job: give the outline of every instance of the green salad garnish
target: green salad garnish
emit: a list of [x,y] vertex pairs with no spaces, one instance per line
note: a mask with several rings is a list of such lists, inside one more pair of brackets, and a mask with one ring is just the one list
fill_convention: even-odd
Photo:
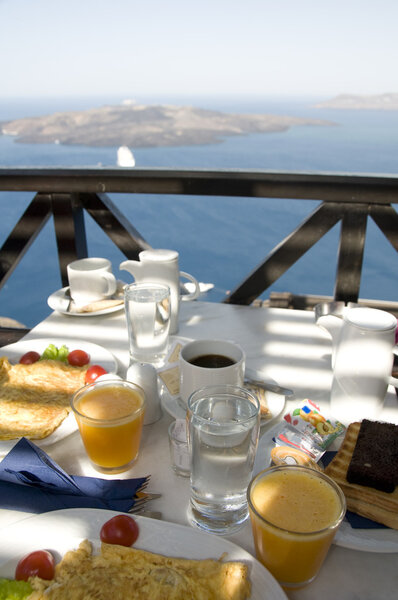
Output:
[[4,578],[0,578],[0,600],[23,600],[29,596],[33,591],[30,583],[24,581],[20,581],[12,580]]
[[54,344],[50,344],[44,351],[41,356],[41,359],[46,359],[57,360],[67,362],[67,358],[69,353],[69,349],[63,344],[59,349]]

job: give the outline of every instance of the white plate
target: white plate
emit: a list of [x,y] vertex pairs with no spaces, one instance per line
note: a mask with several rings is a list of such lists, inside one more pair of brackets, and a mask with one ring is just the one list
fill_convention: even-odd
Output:
[[[171,395],[164,384],[162,384],[160,394],[162,408],[169,414],[176,419],[184,419],[186,415],[186,407],[180,397]],[[267,396],[268,406],[271,412],[271,417],[267,419],[261,419],[261,425],[268,425],[277,419],[285,407],[285,396],[284,396],[267,391]],[[276,383],[273,380],[272,383]]]
[[51,309],[59,312],[63,314],[71,316],[84,317],[97,316],[104,315],[116,312],[125,308],[123,303],[102,310],[84,313],[76,312],[68,312],[67,309],[70,300],[69,295],[67,297],[66,293],[70,288],[67,286],[55,292],[49,296],[47,302]]
[[[360,529],[352,528],[348,521],[344,520],[334,540],[335,545],[351,549],[370,552],[387,553],[398,552],[398,531],[393,529]],[[253,472],[255,474],[270,466],[270,456],[271,450],[274,446],[272,438],[278,434],[283,425],[279,423],[272,428],[264,433],[260,438],[256,455]]]
[[[113,354],[104,348],[96,344],[80,340],[76,340],[49,338],[38,338],[36,339],[25,339],[15,343],[0,348],[0,356],[7,356],[11,363],[17,363],[22,355],[29,351],[36,351],[41,354],[46,349],[49,344],[54,344],[57,348],[64,344],[68,347],[69,351],[76,349],[81,349],[87,352],[90,356],[90,363],[101,365],[110,373],[116,373],[117,369],[117,362]],[[77,430],[77,425],[73,414],[71,412],[57,429],[47,437],[40,440],[33,440],[36,445],[43,448],[61,440]],[[18,440],[14,440],[0,441],[0,457],[9,452]]]
[[[113,511],[94,509],[65,509],[31,517],[8,526],[0,531],[0,576],[10,578],[14,576],[16,564],[23,555],[34,550],[45,548],[53,552],[58,560],[67,550],[76,548],[82,539],[86,538],[93,542],[95,548],[99,548],[99,532],[103,523],[119,513]],[[195,559],[213,558],[218,559],[223,553],[227,553],[226,560],[239,560],[249,565],[252,587],[251,600],[287,600],[285,593],[270,573],[250,554],[235,544],[223,538],[205,533],[189,527],[148,518],[136,516],[140,531],[135,547],[140,549],[176,557]]]

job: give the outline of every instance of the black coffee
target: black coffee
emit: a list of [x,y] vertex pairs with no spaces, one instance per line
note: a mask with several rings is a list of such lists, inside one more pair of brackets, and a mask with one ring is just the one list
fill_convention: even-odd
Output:
[[236,361],[226,356],[217,354],[205,354],[193,358],[187,361],[191,364],[199,367],[210,368],[220,368],[227,367],[233,365]]

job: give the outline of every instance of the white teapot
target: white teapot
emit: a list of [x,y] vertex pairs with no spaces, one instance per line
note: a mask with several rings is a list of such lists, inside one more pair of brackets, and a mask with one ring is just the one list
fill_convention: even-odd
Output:
[[[185,272],[179,271],[179,255],[177,251],[164,249],[148,249],[139,253],[139,261],[127,260],[121,263],[119,269],[128,271],[134,278],[136,282],[151,282],[162,283],[169,286],[171,293],[171,311],[170,334],[178,333],[178,321],[180,302],[182,300],[194,300],[199,296],[200,290],[198,281],[191,275]],[[195,289],[192,293],[180,295],[180,277],[190,280],[194,284]]]
[[383,407],[388,384],[398,385],[398,381],[392,378],[393,350],[395,342],[396,318],[390,313],[376,309],[356,306],[343,308],[339,314],[322,315],[317,318],[317,324],[328,331],[332,338],[332,357],[333,377],[330,401],[331,416],[346,425],[357,420],[377,418]]

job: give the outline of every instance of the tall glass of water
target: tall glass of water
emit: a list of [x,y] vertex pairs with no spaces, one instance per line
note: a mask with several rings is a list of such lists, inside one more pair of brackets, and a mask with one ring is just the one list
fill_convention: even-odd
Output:
[[130,362],[136,361],[155,364],[161,364],[167,354],[170,323],[170,289],[166,285],[154,283],[133,283],[125,287],[125,309],[129,340],[130,354]]
[[191,451],[191,484],[190,517],[192,524],[209,532],[221,534],[229,534],[239,529],[248,517],[248,508],[246,494],[251,477],[258,441],[260,422],[260,408],[258,398],[246,389],[233,385],[219,385],[201,388],[191,395],[188,402],[189,432],[189,440]]

